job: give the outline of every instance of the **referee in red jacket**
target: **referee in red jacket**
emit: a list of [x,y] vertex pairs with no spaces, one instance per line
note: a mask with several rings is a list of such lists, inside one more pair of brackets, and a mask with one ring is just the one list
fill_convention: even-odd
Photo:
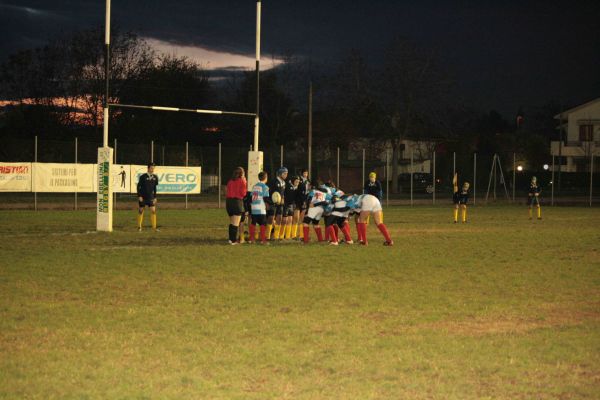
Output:
[[230,219],[229,230],[229,244],[233,245],[237,244],[238,230],[241,218],[244,213],[244,209],[243,200],[247,192],[247,182],[245,178],[245,170],[241,167],[237,167],[233,172],[231,179],[227,182],[226,199],[226,209]]

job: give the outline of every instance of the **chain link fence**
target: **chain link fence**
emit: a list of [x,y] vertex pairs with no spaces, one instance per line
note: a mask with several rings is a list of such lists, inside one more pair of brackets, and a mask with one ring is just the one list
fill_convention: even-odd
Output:
[[[484,152],[474,153],[445,151],[439,148],[429,152],[406,150],[400,151],[397,168],[394,172],[391,150],[379,147],[355,145],[346,148],[330,147],[315,147],[310,168],[313,180],[332,181],[346,192],[361,193],[370,172],[375,172],[383,187],[385,205],[449,204],[452,196],[452,177],[457,171],[460,183],[471,182],[471,198],[473,204],[500,203],[526,203],[530,178],[535,175],[542,187],[542,201],[548,205],[589,205],[600,204],[600,162],[592,155],[579,163],[587,172],[560,172],[559,157],[553,157],[541,165],[529,165],[514,152]],[[115,164],[145,164],[152,161],[158,165],[202,167],[202,194],[160,195],[161,208],[193,208],[220,207],[224,205],[225,186],[235,166],[246,166],[249,147],[181,145],[164,144],[153,141],[143,144],[122,143],[115,140],[111,144],[115,150]],[[62,141],[43,139],[16,139],[6,138],[0,151],[0,162],[97,163],[97,150],[101,143],[80,140]],[[94,193],[0,193],[0,209],[93,209],[97,200]],[[288,146],[273,146],[264,153],[264,168],[272,176],[281,165],[286,166],[292,175],[300,175],[302,170],[308,167],[308,154],[305,148]],[[121,209],[136,208],[136,195],[120,193],[116,195],[116,208]]]

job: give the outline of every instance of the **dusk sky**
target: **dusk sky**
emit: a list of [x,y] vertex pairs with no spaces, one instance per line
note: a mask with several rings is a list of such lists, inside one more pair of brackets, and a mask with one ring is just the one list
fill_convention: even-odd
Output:
[[[457,81],[457,86],[467,104],[500,111],[509,116],[515,113],[520,105],[531,107],[554,101],[568,106],[600,97],[600,1],[480,1],[474,2],[374,0],[368,2],[324,0],[268,0],[263,2],[263,45],[264,67],[271,67],[278,54],[290,53],[300,57],[310,57],[318,64],[337,59],[351,48],[360,49],[375,65],[380,61],[383,48],[397,34],[411,39],[422,47],[436,52],[444,66]],[[234,66],[252,68],[254,60],[255,1],[229,0],[214,1],[190,0],[169,1],[113,0],[113,22],[144,37],[157,50],[188,56],[212,69]],[[104,25],[104,1],[78,0],[32,1],[0,0],[0,61],[16,50],[40,46],[60,33]]]

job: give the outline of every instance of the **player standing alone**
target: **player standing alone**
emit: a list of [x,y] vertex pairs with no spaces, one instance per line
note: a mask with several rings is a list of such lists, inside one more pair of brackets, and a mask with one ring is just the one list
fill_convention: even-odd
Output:
[[534,203],[535,203],[537,210],[537,219],[540,220],[542,219],[541,214],[541,209],[540,204],[539,197],[541,190],[537,183],[537,178],[533,175],[530,185],[528,195],[528,200],[527,204],[529,209],[529,219],[531,220],[533,217],[533,212],[532,208]]
[[456,172],[453,179],[453,192],[454,214],[454,223],[458,222],[459,207],[462,209],[462,222],[465,223],[467,222],[467,205],[469,197],[469,191],[470,185],[468,182],[464,182],[461,190],[459,192],[458,185],[458,175]]
[[151,211],[151,224],[154,231],[159,231],[157,227],[156,202],[157,202],[156,197],[158,182],[158,177],[154,173],[155,163],[149,163],[147,167],[147,173],[141,175],[138,180],[137,189],[138,200],[139,204],[137,220],[138,227],[138,231],[142,231],[143,218],[145,207],[148,206]]

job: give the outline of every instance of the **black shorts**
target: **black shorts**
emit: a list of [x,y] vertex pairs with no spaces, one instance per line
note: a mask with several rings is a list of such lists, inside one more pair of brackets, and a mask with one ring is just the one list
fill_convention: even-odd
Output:
[[143,208],[146,206],[151,207],[155,206],[154,202],[155,198],[143,198],[143,200],[142,201],[138,201],[139,207],[139,208]]
[[311,218],[307,216],[305,216],[302,222],[305,224],[309,225],[311,224],[315,225],[319,225],[320,220],[316,220]]
[[258,215],[251,215],[251,223],[254,225],[258,225],[262,226],[266,225],[266,215],[264,214],[260,214]]
[[302,202],[296,202],[295,207],[296,205],[296,210],[302,211],[306,211],[308,207],[307,206],[305,201],[300,201]]
[[283,216],[285,217],[289,217],[293,216],[296,209],[296,204],[292,203],[293,204],[286,204],[284,207]]
[[531,195],[532,196],[528,196],[527,205],[530,206],[534,204],[539,205],[540,205],[539,198],[539,196]]
[[326,217],[326,226],[336,225],[341,228],[344,226],[347,219],[344,217],[342,217],[334,215],[331,215]]
[[283,215],[284,207],[283,205],[276,205],[278,206],[272,205],[267,211],[267,216],[282,215]]
[[244,213],[244,209],[243,200],[241,199],[231,198],[227,198],[226,201],[226,209],[229,216],[240,216]]
[[468,201],[468,197],[466,196],[464,196],[459,193],[455,193],[453,196],[453,203],[457,205],[466,205]]

